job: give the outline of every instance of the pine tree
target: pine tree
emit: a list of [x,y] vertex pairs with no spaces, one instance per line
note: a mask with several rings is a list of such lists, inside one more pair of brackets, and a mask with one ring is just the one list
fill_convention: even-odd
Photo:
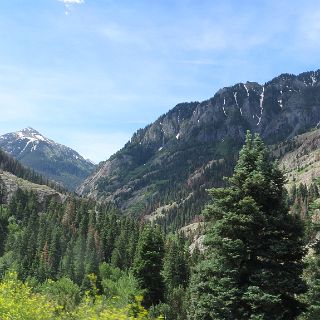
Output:
[[169,237],[166,244],[165,251],[163,271],[162,274],[165,282],[166,302],[168,306],[169,312],[166,313],[166,319],[182,320],[186,320],[186,289],[189,279],[189,266],[188,262],[189,256],[188,247],[186,247],[186,240],[181,234],[173,237]]
[[133,273],[138,282],[141,289],[144,290],[144,298],[143,305],[147,307],[157,304],[163,300],[164,290],[164,286],[161,271],[163,267],[164,247],[163,238],[159,229],[148,225],[146,225],[140,234],[133,266]]
[[188,282],[189,275],[188,256],[185,250],[184,245],[184,240],[181,236],[177,236],[168,239],[165,252],[164,261],[163,272],[162,272],[164,279],[166,287],[167,294],[171,295],[170,294],[174,288],[181,286],[185,288]]
[[205,213],[211,220],[212,225],[207,232],[204,243],[207,247],[206,259],[199,263],[192,277],[190,288],[191,298],[189,312],[189,319],[207,320],[212,319],[294,319],[301,313],[303,306],[297,299],[297,295],[305,291],[305,283],[301,280],[302,266],[302,258],[304,254],[301,224],[298,217],[289,215],[286,200],[284,186],[285,178],[275,163],[269,162],[267,150],[257,134],[254,139],[248,131],[245,144],[240,154],[239,160],[232,177],[228,179],[229,186],[224,189],[220,188],[209,190],[214,202],[207,207]]

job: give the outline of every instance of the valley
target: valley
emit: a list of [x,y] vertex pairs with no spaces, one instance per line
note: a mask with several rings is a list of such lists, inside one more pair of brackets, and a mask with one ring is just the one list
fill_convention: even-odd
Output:
[[[56,312],[62,320],[70,311],[76,319],[81,319],[82,307],[97,316],[99,308],[110,308],[110,302],[116,295],[115,314],[125,312],[126,308],[138,308],[142,314],[149,314],[148,319],[159,319],[163,314],[168,319],[202,319],[201,312],[210,313],[211,308],[202,306],[201,279],[209,273],[221,273],[223,263],[227,263],[231,273],[243,272],[229,262],[229,251],[237,250],[239,234],[244,244],[250,234],[247,250],[255,252],[255,258],[267,267],[263,255],[275,262],[281,259],[283,272],[291,265],[292,258],[299,267],[305,253],[304,246],[313,246],[319,237],[317,218],[319,209],[320,131],[317,127],[319,122],[320,71],[303,73],[297,76],[285,74],[275,78],[263,86],[248,82],[219,90],[212,98],[203,102],[182,103],[158,118],[155,122],[137,131],[121,149],[97,167],[71,149],[56,143],[30,128],[0,136],[0,226],[2,231],[0,247],[0,274],[4,279],[0,287],[0,299],[4,285],[21,286],[20,281],[31,281],[35,292],[25,298],[33,302],[32,294],[39,294],[39,299],[49,297],[48,304],[58,301],[64,306]],[[286,279],[296,284],[295,290],[284,288],[298,310],[288,309],[293,314],[300,314],[306,298],[316,305],[314,294],[303,289],[300,269]],[[272,239],[287,253],[295,246],[295,257],[274,249],[263,249],[258,246],[257,236],[267,239],[266,226],[276,234],[279,227],[286,236],[280,241],[275,235]],[[261,275],[253,283],[272,295],[274,291],[260,283]],[[221,304],[220,296],[206,281],[202,282]],[[239,251],[244,263],[250,265],[250,257]],[[226,239],[233,242],[228,250],[223,249]],[[260,301],[263,315],[269,307]],[[259,262],[251,266],[260,274]],[[281,217],[276,224],[269,214]],[[287,308],[284,297],[279,308]],[[311,283],[315,280],[309,275],[305,279]],[[84,292],[90,292],[91,298],[84,298]],[[221,278],[213,278],[215,282],[220,285]],[[278,274],[270,271],[277,280]],[[193,299],[189,306],[188,295]],[[66,286],[65,291],[61,291],[60,286]],[[275,282],[272,287],[279,290]]]

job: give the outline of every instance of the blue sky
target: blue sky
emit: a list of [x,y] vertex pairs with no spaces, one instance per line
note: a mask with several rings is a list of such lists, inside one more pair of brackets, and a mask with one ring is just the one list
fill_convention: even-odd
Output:
[[200,101],[211,97],[219,88],[248,80],[262,83],[283,72],[296,73],[319,69],[320,43],[320,1],[310,1],[211,0],[17,0],[2,0],[0,6],[0,134],[15,131],[28,126],[33,127],[48,137],[73,148],[96,162],[104,160],[124,145],[135,130],[148,124],[181,101]]

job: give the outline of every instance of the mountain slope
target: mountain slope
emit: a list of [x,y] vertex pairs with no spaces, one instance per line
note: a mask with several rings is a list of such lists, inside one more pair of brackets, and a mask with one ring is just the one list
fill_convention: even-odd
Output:
[[0,149],[0,204],[4,203],[9,204],[12,198],[19,189],[23,191],[32,192],[36,195],[37,199],[40,204],[45,204],[50,200],[54,200],[60,203],[64,202],[67,198],[67,195],[61,187],[51,181],[48,181],[41,176],[30,169],[25,167],[19,163],[20,162]]
[[95,167],[90,161],[86,160],[75,151],[67,147],[57,143],[45,137],[35,130],[31,128],[27,128],[20,131],[6,134],[0,137],[0,148],[5,151],[26,166],[31,168],[50,179],[62,184],[70,190],[75,190],[76,186],[84,179],[93,172]]
[[9,203],[16,192],[19,188],[24,191],[33,192],[36,196],[39,203],[43,203],[53,199],[60,203],[64,202],[68,196],[46,185],[42,185],[31,182],[18,177],[8,172],[4,171],[0,171],[0,197],[1,203]]
[[288,190],[294,184],[299,185],[300,183],[308,185],[320,176],[320,129],[316,129],[294,137],[294,138],[286,141],[276,146],[273,152],[275,157],[279,159],[279,165],[281,169],[283,169],[287,179],[287,184]]
[[171,224],[180,214],[177,225],[181,225],[195,214],[199,213],[206,198],[204,188],[223,185],[222,176],[229,175],[232,171],[237,153],[243,141],[247,129],[260,133],[265,141],[270,144],[275,144],[316,127],[320,120],[320,71],[303,73],[299,75],[284,74],[277,77],[263,85],[253,82],[240,83],[220,90],[210,99],[202,102],[184,103],[178,105],[146,128],[138,130],[124,147],[107,161],[77,189],[79,194],[86,194],[92,197],[114,201],[124,212],[144,215],[162,212],[162,217],[165,216],[165,223]]

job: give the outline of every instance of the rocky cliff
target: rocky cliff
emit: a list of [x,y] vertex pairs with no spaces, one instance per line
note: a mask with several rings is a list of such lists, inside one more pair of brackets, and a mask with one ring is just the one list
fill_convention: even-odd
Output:
[[[180,209],[192,198],[204,198],[204,188],[222,184],[222,176],[231,173],[237,152],[244,139],[246,130],[259,133],[267,143],[274,144],[290,139],[317,126],[320,120],[320,71],[303,73],[299,75],[283,74],[262,85],[254,82],[241,83],[221,89],[210,99],[200,103],[196,102],[179,104],[167,113],[158,118],[155,122],[144,128],[137,131],[123,148],[100,166],[99,170],[85,180],[76,191],[80,194],[113,201],[126,212],[141,214],[152,214],[159,208],[176,203]],[[197,213],[200,209],[201,205],[193,209]]]

